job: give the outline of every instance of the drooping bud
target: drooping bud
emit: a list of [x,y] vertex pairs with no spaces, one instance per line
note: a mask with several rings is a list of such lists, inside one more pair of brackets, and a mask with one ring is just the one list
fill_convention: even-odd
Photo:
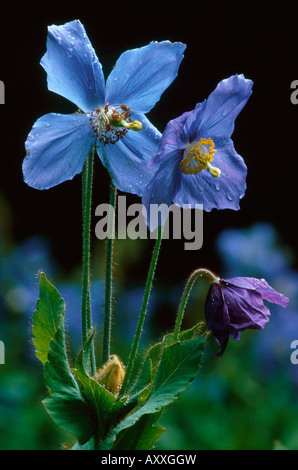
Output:
[[125,374],[125,370],[123,365],[121,361],[117,355],[112,355],[108,361],[95,373],[94,378],[98,383],[104,386],[108,390],[114,394],[116,394],[119,392],[123,382]]

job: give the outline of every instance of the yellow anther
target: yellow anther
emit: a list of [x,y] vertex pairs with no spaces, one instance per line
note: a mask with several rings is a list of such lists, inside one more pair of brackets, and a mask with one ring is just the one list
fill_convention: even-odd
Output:
[[212,166],[211,163],[213,161],[213,157],[216,152],[214,143],[212,139],[208,138],[201,138],[195,145],[189,146],[186,148],[184,153],[185,155],[184,159],[180,163],[180,167],[182,172],[186,174],[196,174],[200,172],[204,169],[208,168],[212,176],[217,177],[219,176],[221,172],[218,168]]

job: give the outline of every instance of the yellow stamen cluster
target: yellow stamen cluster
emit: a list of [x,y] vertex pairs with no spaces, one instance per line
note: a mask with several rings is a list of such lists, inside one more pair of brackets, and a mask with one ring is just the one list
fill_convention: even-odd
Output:
[[212,176],[217,177],[220,175],[220,170],[212,166],[211,163],[216,152],[215,148],[215,144],[211,138],[201,138],[197,143],[186,148],[184,153],[185,157],[183,159],[180,164],[181,171],[185,174],[197,174],[203,170],[208,168]]

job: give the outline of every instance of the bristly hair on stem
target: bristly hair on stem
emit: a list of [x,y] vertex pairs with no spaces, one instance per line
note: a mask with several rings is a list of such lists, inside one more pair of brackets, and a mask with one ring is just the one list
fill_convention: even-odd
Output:
[[158,233],[153,252],[146,282],[143,300],[140,313],[136,331],[134,339],[131,347],[128,361],[125,375],[121,390],[120,389],[119,397],[123,396],[126,390],[134,365],[139,345],[141,335],[147,311],[149,299],[156,269],[159,254],[161,245],[163,231],[163,227],[158,227]]
[[[82,258],[82,307],[82,336],[83,346],[85,345],[90,331],[92,327],[92,317],[90,291],[90,242],[91,220],[92,196],[93,167],[94,163],[94,150],[92,150],[86,160],[83,171],[82,184],[82,209],[83,231],[82,249],[83,253]],[[94,374],[96,370],[96,365],[94,348],[94,344],[92,343],[90,351],[90,361],[91,373]]]
[[106,255],[105,280],[105,292],[104,315],[103,338],[103,356],[102,360],[104,364],[109,360],[110,356],[111,333],[112,319],[112,308],[113,286],[113,255],[115,232],[116,204],[117,189],[111,182],[110,189],[110,207],[111,209],[108,214],[107,236]]
[[174,332],[173,341],[177,341],[181,326],[187,302],[192,288],[194,284],[198,277],[202,277],[203,276],[207,278],[210,282],[214,282],[218,279],[209,269],[203,268],[199,268],[192,272],[189,277],[186,283],[182,296],[178,309],[175,325]]

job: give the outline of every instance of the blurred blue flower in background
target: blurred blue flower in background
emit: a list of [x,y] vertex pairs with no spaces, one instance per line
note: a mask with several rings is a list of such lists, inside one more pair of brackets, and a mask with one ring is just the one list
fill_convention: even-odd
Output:
[[46,272],[49,276],[53,276],[57,271],[57,265],[51,253],[49,245],[46,239],[40,236],[34,236],[29,238],[17,246],[14,246],[7,251],[1,253],[0,264],[0,294],[7,309],[17,313],[33,313],[38,295],[38,273],[42,270]]
[[280,243],[278,234],[273,226],[265,222],[259,222],[250,227],[241,229],[232,228],[222,231],[217,238],[216,245],[216,249],[220,256],[226,278],[237,275],[244,276],[265,277],[270,283],[271,277],[275,277],[278,273],[287,269],[291,261],[290,251]]

